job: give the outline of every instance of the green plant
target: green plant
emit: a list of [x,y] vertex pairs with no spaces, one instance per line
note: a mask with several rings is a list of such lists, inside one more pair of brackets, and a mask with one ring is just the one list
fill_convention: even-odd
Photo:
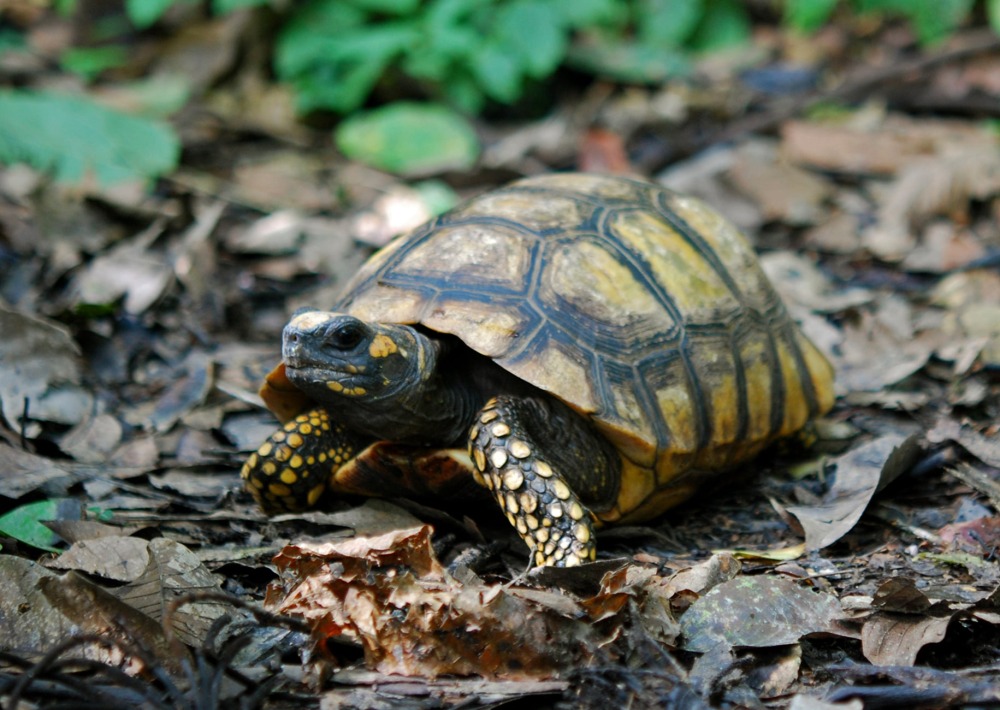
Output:
[[23,162],[52,173],[62,182],[78,182],[90,173],[103,185],[131,179],[148,179],[173,170],[178,162],[180,147],[176,135],[165,125],[105,108],[85,98],[20,90],[0,90],[0,163]]
[[740,0],[361,0],[312,0],[294,13],[280,35],[276,49],[276,68],[280,77],[296,86],[301,110],[327,109],[347,113],[361,106],[378,83],[405,78],[420,85],[426,93],[474,114],[488,99],[507,104],[517,102],[529,82],[547,79],[563,63],[617,78],[638,81],[657,81],[686,68],[685,53],[741,42],[749,36],[749,23]]
[[281,33],[276,48],[276,66],[279,76],[296,86],[302,110],[327,109],[348,113],[361,105],[379,80],[397,74],[417,80],[452,104],[476,112],[487,98],[506,103],[518,100],[526,81],[548,77],[564,58],[574,29],[608,20],[615,10],[616,0],[576,0],[567,3],[536,0],[313,0],[295,13]]
[[[884,15],[904,18],[911,23],[920,41],[926,44],[942,40],[968,19],[975,6],[975,0],[850,0],[840,3],[836,0],[785,0],[785,19],[789,26],[801,31],[810,32],[817,29],[829,20],[839,4],[847,6],[852,13],[862,15]],[[1000,32],[1000,0],[986,0],[985,5],[987,15],[994,31]]]

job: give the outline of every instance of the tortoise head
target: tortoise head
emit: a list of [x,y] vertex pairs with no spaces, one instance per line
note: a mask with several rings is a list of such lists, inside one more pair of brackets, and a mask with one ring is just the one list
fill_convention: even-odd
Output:
[[434,343],[410,327],[366,322],[347,314],[318,311],[307,311],[296,314],[284,329],[282,353],[288,379],[298,388],[320,402],[341,403],[351,400],[371,404],[394,397],[418,386],[426,378],[434,363]]

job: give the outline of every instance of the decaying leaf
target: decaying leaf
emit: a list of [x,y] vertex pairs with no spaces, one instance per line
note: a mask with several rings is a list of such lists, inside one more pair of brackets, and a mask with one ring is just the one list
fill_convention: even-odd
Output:
[[788,579],[768,576],[742,576],[716,586],[690,607],[681,620],[685,649],[706,654],[722,648],[747,647],[770,647],[796,643],[805,635],[828,630],[843,613],[839,602],[830,594],[809,590]]
[[835,542],[852,529],[862,515],[875,493],[911,467],[920,453],[919,439],[916,435],[908,436],[889,434],[862,445],[833,460],[837,478],[821,504],[813,506],[789,506],[787,510],[798,518],[805,532],[807,550],[818,550]]
[[997,139],[981,127],[957,122],[925,120],[916,120],[900,115],[890,115],[878,120],[876,125],[859,120],[840,124],[820,121],[788,121],[782,127],[782,151],[789,159],[797,163],[805,163],[841,173],[870,174],[894,174],[913,162],[926,159],[927,155],[949,151],[963,151],[986,154],[996,150]]
[[866,621],[862,630],[862,649],[865,656],[873,663],[881,665],[913,665],[919,651],[924,645],[941,642],[955,613],[947,608],[938,609],[938,613],[931,613],[932,603],[923,593],[916,589],[911,580],[901,579],[891,579],[882,584],[876,594],[873,605],[882,609]]
[[737,152],[737,158],[728,175],[733,184],[742,192],[750,196],[760,205],[766,220],[778,220],[798,226],[815,224],[823,216],[823,204],[832,194],[832,185],[816,173],[810,172],[779,159],[776,148],[767,141],[755,141],[742,146]]
[[588,621],[584,609],[563,594],[516,594],[500,585],[459,583],[446,573],[432,553],[428,525],[379,535],[317,545],[288,546],[274,559],[285,580],[284,590],[272,586],[268,602],[280,612],[305,618],[320,639],[346,637],[363,645],[367,666],[380,672],[433,677],[448,674],[512,678],[548,677],[590,655],[607,641],[604,630]]
[[[220,580],[203,566],[198,557],[185,547],[171,540],[159,538],[147,542],[148,561],[142,574],[131,583],[113,590],[114,596],[159,623],[163,621],[167,605],[180,597],[198,592],[216,592],[219,588]],[[217,603],[199,601],[183,605],[173,616],[173,631],[181,641],[192,645],[201,645],[214,621],[229,611],[227,606]]]
[[946,157],[939,156],[908,165],[900,174],[890,190],[879,211],[879,218],[873,227],[863,233],[863,243],[876,255],[885,259],[901,259],[915,248],[918,230],[931,216],[963,214],[967,211],[970,199],[984,199],[1000,191],[1000,153],[995,147],[991,150],[973,150]]
[[104,578],[121,582],[131,582],[140,577],[146,569],[149,562],[148,547],[150,541],[133,537],[103,537],[98,539],[82,541],[74,544],[65,552],[45,565],[51,569],[74,570],[97,575]]
[[[24,654],[43,653],[71,636],[87,633],[115,638],[140,644],[168,669],[178,670],[177,647],[167,643],[161,627],[149,618],[116,599],[112,594],[75,573],[57,575],[32,562],[7,555],[0,556],[0,649]],[[138,658],[122,658],[117,655],[109,656],[106,648],[91,646],[82,651],[88,657],[117,664],[124,662],[138,664]]]
[[45,486],[52,488],[61,483],[58,487],[66,488],[82,478],[70,468],[44,457],[20,450],[0,442],[0,495],[16,499],[27,493]]
[[0,402],[4,419],[15,429],[19,429],[26,407],[29,418],[73,425],[81,421],[93,408],[93,396],[80,385],[81,372],[80,349],[67,329],[51,321],[22,313],[0,306]]

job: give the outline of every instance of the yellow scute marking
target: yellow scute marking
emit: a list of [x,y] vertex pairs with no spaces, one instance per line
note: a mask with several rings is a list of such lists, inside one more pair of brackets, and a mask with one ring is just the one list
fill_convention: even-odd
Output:
[[729,290],[716,272],[684,238],[667,224],[649,213],[625,211],[616,214],[609,227],[637,252],[647,256],[650,267],[658,282],[671,296],[684,316],[694,322],[712,322],[720,319],[720,314],[730,313],[741,309],[739,301]]
[[713,427],[711,440],[713,444],[727,444],[735,441],[737,437],[739,398],[734,374],[720,375],[710,388],[711,396],[712,422]]
[[818,414],[828,411],[834,405],[834,370],[829,362],[813,343],[799,333],[798,341],[817,396]]
[[779,435],[786,436],[798,430],[807,420],[809,416],[808,407],[802,387],[801,376],[795,360],[787,345],[779,340],[776,345],[785,386],[785,414],[783,427]]
[[681,382],[656,391],[656,396],[660,410],[670,431],[670,447],[673,452],[691,452],[697,448],[697,431],[694,417],[695,407],[686,386]]
[[372,340],[369,347],[369,354],[375,358],[382,358],[398,352],[398,348],[394,340],[386,334],[377,334]]
[[757,330],[741,343],[739,350],[746,384],[747,404],[749,417],[746,442],[765,440],[770,434],[771,423],[770,421],[772,394],[772,373],[769,362],[770,358],[767,343],[767,336]]
[[544,390],[558,393],[563,399],[576,408],[585,412],[594,412],[597,408],[597,398],[594,392],[591,376],[588,367],[552,343],[547,347],[543,347],[537,356],[528,358],[521,361],[505,362],[501,360],[500,364],[522,379]]
[[544,274],[540,294],[543,300],[556,308],[563,300],[576,306],[596,320],[618,328],[629,326],[632,331],[641,330],[640,323],[652,330],[670,330],[675,324],[645,285],[636,280],[630,268],[599,244],[582,239],[561,246],[554,250]]
[[744,234],[714,209],[699,199],[688,196],[676,195],[670,201],[671,207],[708,243],[722,261],[727,271],[741,291],[741,299],[747,306],[764,311],[773,299],[773,290],[760,265],[752,246]]

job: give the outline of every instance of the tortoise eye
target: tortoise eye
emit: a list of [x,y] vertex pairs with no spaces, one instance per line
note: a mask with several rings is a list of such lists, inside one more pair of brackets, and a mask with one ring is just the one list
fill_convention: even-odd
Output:
[[327,337],[327,342],[334,347],[341,350],[348,350],[352,349],[360,343],[365,337],[365,331],[363,326],[359,322],[350,321],[339,325],[330,332]]

